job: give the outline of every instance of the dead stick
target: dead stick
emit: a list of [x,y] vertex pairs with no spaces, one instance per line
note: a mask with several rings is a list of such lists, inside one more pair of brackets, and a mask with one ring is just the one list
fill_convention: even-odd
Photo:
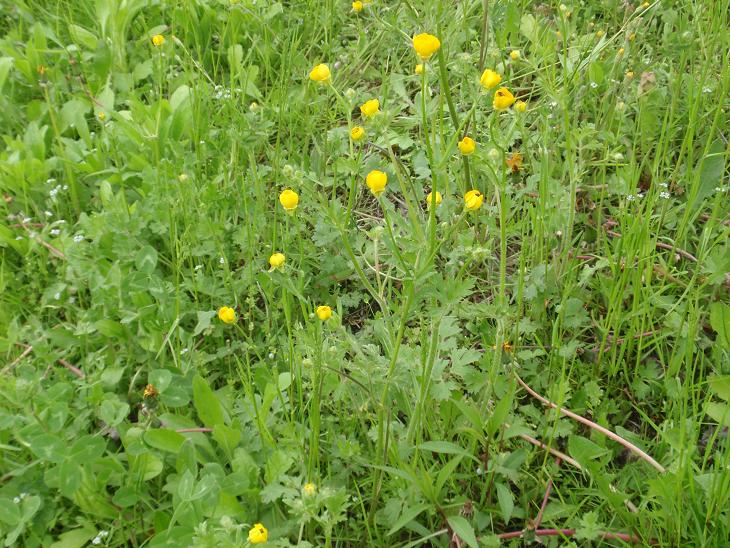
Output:
[[[543,515],[549,499],[552,489],[553,482],[553,478],[550,477],[538,514],[530,528],[533,529],[537,529],[542,521]],[[559,457],[556,460],[556,465],[560,468],[561,460]]]
[[[539,529],[533,532],[537,536],[565,536],[567,537],[574,536],[576,531],[573,529]],[[637,537],[624,533],[617,533],[603,532],[599,535],[605,539],[619,539],[626,542],[639,543],[644,542]],[[515,531],[496,535],[501,539],[521,538],[526,531],[522,530],[520,531]],[[655,541],[650,541],[651,544],[655,544]]]
[[73,365],[64,359],[58,359],[58,362],[62,365],[72,373],[79,378],[85,378],[85,374],[77,367]]
[[33,350],[33,346],[26,346],[24,351],[14,360],[3,369],[0,374],[4,374],[10,371],[28,355]]
[[213,428],[200,427],[196,427],[198,428],[185,428],[174,430],[178,433],[208,433],[213,432]]
[[519,384],[531,395],[543,403],[543,404],[558,410],[562,414],[571,418],[599,432],[622,445],[650,464],[661,473],[665,473],[666,469],[645,452],[633,444],[609,430],[588,419],[574,413],[557,405],[543,397],[529,387],[515,372],[515,376]]

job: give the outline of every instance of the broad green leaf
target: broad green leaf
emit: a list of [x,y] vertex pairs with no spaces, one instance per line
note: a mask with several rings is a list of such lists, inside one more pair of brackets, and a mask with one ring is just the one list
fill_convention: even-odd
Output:
[[172,453],[178,453],[186,438],[183,435],[172,430],[162,429],[150,429],[144,435],[144,440],[150,446],[160,450]]
[[7,79],[10,70],[13,64],[13,57],[2,57],[0,60],[0,91],[1,91]]
[[446,519],[453,531],[457,534],[459,538],[466,542],[471,547],[478,548],[477,539],[472,526],[463,516],[450,516]]
[[710,305],[710,323],[713,329],[717,334],[717,343],[724,348],[730,348],[730,305],[720,302],[715,302]]
[[193,380],[193,399],[196,410],[205,427],[214,427],[215,425],[224,423],[224,415],[222,406],[216,395],[205,380],[200,375],[196,375]]
[[81,548],[87,545],[90,540],[96,536],[97,531],[83,528],[78,528],[60,534],[57,541],[51,544],[49,548]]
[[509,522],[510,518],[511,518],[514,507],[513,493],[508,487],[501,483],[496,483],[496,488],[499,507],[501,512],[501,516],[505,523]]
[[583,464],[591,460],[608,453],[608,449],[601,447],[584,437],[571,435],[568,441],[568,447],[570,455],[574,457],[579,463]]
[[730,375],[722,376],[713,375],[708,378],[708,382],[711,392],[727,402],[730,402]]
[[461,447],[451,442],[443,441],[430,441],[417,446],[421,450],[447,454],[454,454],[463,456],[479,462],[474,456],[470,454]]
[[730,406],[726,403],[706,402],[704,406],[706,413],[721,426],[730,427]]

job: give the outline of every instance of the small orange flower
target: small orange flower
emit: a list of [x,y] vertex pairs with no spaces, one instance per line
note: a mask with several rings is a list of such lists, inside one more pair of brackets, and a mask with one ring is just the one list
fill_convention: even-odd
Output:
[[510,157],[505,160],[507,165],[511,169],[513,173],[518,173],[522,168],[523,156],[518,152],[514,152]]
[[158,392],[156,388],[153,384],[147,384],[144,390],[143,395],[144,398],[153,398],[157,397],[159,393]]

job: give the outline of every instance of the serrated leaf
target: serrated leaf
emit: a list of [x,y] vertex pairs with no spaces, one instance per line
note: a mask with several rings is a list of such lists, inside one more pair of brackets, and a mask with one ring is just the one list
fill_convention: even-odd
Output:
[[497,496],[501,514],[501,516],[505,523],[509,522],[514,508],[514,504],[513,495],[510,489],[502,483],[496,483]]
[[472,526],[463,516],[449,516],[447,520],[454,533],[471,547],[478,548],[477,539]]

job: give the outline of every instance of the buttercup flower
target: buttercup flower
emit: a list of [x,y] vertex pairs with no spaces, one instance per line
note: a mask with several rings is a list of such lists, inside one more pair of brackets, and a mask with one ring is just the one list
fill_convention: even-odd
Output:
[[143,392],[143,397],[146,398],[153,398],[157,397],[158,393],[158,392],[154,385],[152,384],[147,384]]
[[527,107],[527,106],[526,102],[522,101],[517,101],[514,106],[514,108],[516,111],[521,113],[526,111]]
[[508,158],[505,161],[507,165],[511,169],[513,173],[517,173],[521,170],[522,166],[523,158],[519,152],[515,152]]
[[503,87],[498,89],[495,93],[493,103],[493,107],[497,110],[504,110],[509,108],[516,100],[513,94],[507,89],[507,88]]
[[266,543],[268,539],[268,531],[262,523],[257,523],[249,530],[248,537],[248,541],[252,544]]
[[476,148],[476,143],[471,137],[465,136],[462,140],[458,142],[458,148],[462,155],[467,156],[473,154]]
[[[435,194],[435,202],[436,206],[439,206],[442,202],[442,197],[441,193],[437,191]],[[432,204],[433,200],[433,192],[429,192],[426,198],[427,208],[428,206],[429,209]]]
[[294,191],[290,189],[287,189],[280,193],[279,200],[281,204],[287,212],[293,212],[297,208],[299,200],[298,194]]
[[501,76],[496,72],[490,69],[486,69],[482,74],[480,79],[480,83],[482,87],[486,90],[496,87],[501,81]]
[[596,32],[596,37],[600,39],[601,38],[604,36],[605,32],[602,30],[600,30]]
[[353,2],[352,3],[352,10],[357,13],[361,12],[362,11],[364,6],[362,1],[358,0],[357,0]]
[[275,269],[279,268],[283,266],[285,262],[285,255],[279,252],[278,252],[271,255],[269,259],[269,263],[271,267],[271,269]]
[[99,111],[97,115],[98,119],[103,122],[106,118],[106,115],[104,111]]
[[329,67],[325,64],[319,64],[312,69],[309,74],[309,78],[313,81],[320,83],[326,83],[330,81],[331,77],[331,73]]
[[625,77],[630,80],[633,79],[634,75],[634,72],[632,71],[628,71],[625,73]]
[[482,205],[484,198],[482,194],[477,190],[474,189],[467,192],[464,197],[465,205],[465,209],[468,211],[475,211],[479,209]]
[[316,491],[316,487],[313,483],[309,482],[311,483],[306,483],[303,487],[303,491],[305,495],[310,496],[312,496]]
[[617,56],[623,56],[624,52],[625,54],[625,50],[622,46],[621,48],[619,48],[617,52]]
[[511,59],[515,61],[519,59],[520,59],[521,55],[519,50],[512,50],[509,55]]
[[424,72],[424,65],[419,63],[420,64],[416,64],[415,69],[415,74],[420,75],[422,75]]
[[428,60],[440,49],[441,43],[437,37],[426,33],[422,33],[413,37],[412,43],[416,52],[422,60]]
[[153,45],[157,47],[159,47],[163,45],[165,41],[165,37],[160,34],[156,34],[158,35],[154,35],[151,39]]
[[221,321],[227,324],[232,324],[236,322],[236,314],[234,309],[230,307],[224,306],[218,310],[218,316]]
[[371,191],[376,197],[383,193],[385,189],[387,182],[387,174],[381,171],[377,170],[372,170],[366,177],[366,184]]
[[365,135],[365,129],[360,126],[354,126],[350,131],[350,138],[354,141],[358,141],[362,139]]
[[332,310],[330,306],[326,305],[321,305],[316,308],[316,314],[318,318],[322,321],[327,321],[332,315]]
[[379,111],[379,99],[372,99],[367,101],[360,106],[360,110],[363,116],[368,117],[372,117],[376,115]]

